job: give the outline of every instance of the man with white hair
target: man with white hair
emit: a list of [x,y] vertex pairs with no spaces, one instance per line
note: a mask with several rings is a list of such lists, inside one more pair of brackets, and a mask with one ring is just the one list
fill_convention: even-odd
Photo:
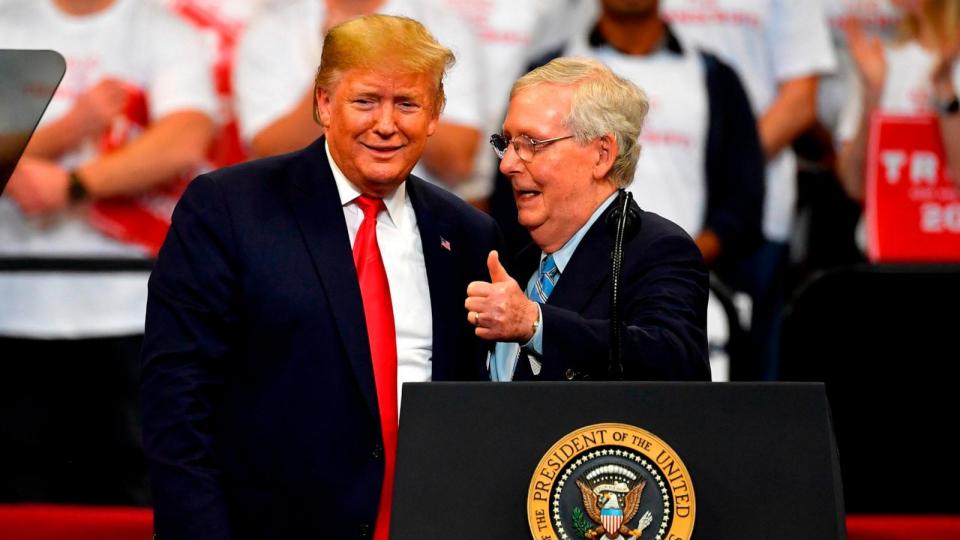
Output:
[[[560,58],[524,76],[514,85],[502,133],[490,139],[501,160],[500,169],[511,181],[520,224],[529,231],[537,247],[523,251],[509,274],[493,251],[487,261],[491,282],[471,282],[465,306],[478,337],[497,342],[489,363],[492,380],[563,380],[608,378],[611,314],[610,254],[613,244],[608,223],[620,190],[631,183],[640,151],[639,134],[650,103],[639,89],[595,60]],[[622,270],[621,319],[623,378],[663,380],[709,380],[705,331],[708,278],[703,259],[691,238],[677,225],[657,215],[635,208],[640,231],[625,241]],[[510,274],[526,278],[526,293]]]

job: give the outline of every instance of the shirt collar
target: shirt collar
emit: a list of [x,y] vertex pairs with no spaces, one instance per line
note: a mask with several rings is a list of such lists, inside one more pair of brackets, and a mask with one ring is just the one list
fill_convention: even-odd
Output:
[[[339,194],[341,205],[345,207],[356,200],[363,192],[347,178],[333,158],[329,149],[329,143],[325,139],[324,147]],[[402,182],[394,191],[383,198],[388,218],[397,229],[401,226],[404,214],[403,209],[406,198],[406,182]]]
[[[586,223],[557,251],[552,254],[554,260],[561,275],[580,242],[593,225],[616,198],[619,192],[619,189],[609,196],[594,212]],[[548,254],[541,252],[541,266]]]
[[[672,30],[670,24],[665,24],[665,33],[655,49],[650,54],[664,51],[679,55],[682,55],[684,51],[680,41]],[[588,43],[591,48],[597,48],[608,47],[613,48],[600,31],[599,25],[595,25],[588,35]]]

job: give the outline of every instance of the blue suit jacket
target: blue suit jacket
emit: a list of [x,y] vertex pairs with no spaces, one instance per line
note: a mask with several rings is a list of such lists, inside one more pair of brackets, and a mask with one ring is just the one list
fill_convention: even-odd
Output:
[[[196,178],[181,200],[149,283],[141,394],[145,446],[154,496],[156,530],[159,538],[358,538],[370,533],[376,516],[384,464],[375,387],[359,287],[339,196],[321,139],[299,152],[240,165]],[[406,184],[417,217],[430,289],[433,326],[433,380],[476,380],[486,378],[483,344],[475,338],[462,308],[468,283],[486,277],[486,254],[501,243],[494,221],[453,196],[412,176]]]
[[[701,254],[693,241],[680,227],[658,215],[638,209],[641,225],[640,232],[625,244],[621,298],[624,378],[628,380],[710,380],[710,372],[705,328],[709,278]],[[611,253],[613,242],[606,221],[617,204],[612,204],[584,236],[561,275],[546,304],[542,305],[543,329],[542,371],[535,377],[526,356],[518,362],[513,380],[541,380],[608,379],[610,342]],[[523,283],[538,269],[541,250],[533,244],[517,256],[511,274]]]

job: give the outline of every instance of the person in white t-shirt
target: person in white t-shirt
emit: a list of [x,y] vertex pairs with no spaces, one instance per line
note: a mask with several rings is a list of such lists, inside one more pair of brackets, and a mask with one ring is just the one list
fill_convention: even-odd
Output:
[[465,22],[434,0],[295,0],[286,5],[266,9],[253,17],[239,44],[235,61],[234,84],[241,135],[255,156],[264,157],[288,152],[304,147],[323,133],[313,117],[313,76],[321,55],[322,39],[327,30],[339,23],[363,14],[378,13],[410,17],[424,24],[437,40],[454,51],[457,61],[443,82],[448,99],[436,132],[429,140],[426,150],[414,174],[449,189],[465,181],[472,171],[485,119],[483,105],[482,61],[479,42]]
[[861,28],[854,24],[847,29],[850,49],[859,73],[860,91],[855,93],[843,113],[838,131],[838,138],[842,143],[839,158],[839,174],[843,187],[852,199],[864,201],[866,148],[870,114],[876,111],[900,114],[937,113],[942,140],[954,143],[944,145],[952,177],[960,183],[960,146],[954,142],[960,139],[960,107],[957,97],[960,86],[960,0],[895,0],[905,13],[900,42],[885,48],[878,39],[865,36]]
[[248,160],[247,150],[240,137],[236,115],[233,87],[233,63],[238,39],[255,13],[270,0],[158,0],[171,11],[187,22],[201,34],[209,56],[212,76],[218,101],[218,114],[215,119],[218,129],[209,148],[208,159],[213,168],[227,167]]
[[[65,0],[18,0],[0,4],[0,48],[44,48],[59,51],[66,59],[67,71],[0,202],[0,253],[6,256],[144,257],[144,248],[118,240],[90,219],[91,203],[108,198],[141,194],[191,171],[203,162],[212,131],[212,117],[216,104],[206,65],[198,55],[199,37],[190,27],[153,3],[130,0],[100,0],[82,3]],[[146,294],[146,275],[59,275],[0,276],[0,335],[64,338],[142,333]]]
[[559,52],[563,56],[593,58],[602,62],[617,74],[640,86],[650,99],[651,109],[645,120],[641,141],[643,148],[630,189],[642,209],[656,213],[678,224],[695,240],[708,266],[722,256],[742,257],[752,252],[762,240],[761,223],[764,161],[753,115],[742,84],[734,71],[716,57],[688,45],[674,34],[658,14],[658,0],[648,0],[623,7],[618,0],[603,0],[601,12],[595,25],[570,39]]
[[[146,266],[147,251],[93,218],[95,209],[109,199],[114,204],[161,188],[202,163],[211,134],[215,99],[196,33],[156,4],[138,0],[11,0],[0,3],[0,48],[57,50],[66,60],[66,73],[0,200],[0,258],[81,259],[88,266],[104,258],[128,259]],[[68,500],[113,504],[146,504],[145,478],[136,422],[136,390],[147,294],[147,272],[100,273],[49,271],[0,273],[0,349],[4,364],[2,393],[19,404],[15,411],[5,411],[0,423],[11,428],[0,441],[17,474],[1,471],[3,499]]]
[[750,294],[753,300],[751,332],[757,362],[755,378],[772,378],[776,376],[779,319],[785,296],[785,277],[797,196],[796,175],[796,160],[790,145],[796,137],[813,124],[816,117],[816,97],[818,78],[834,69],[835,61],[820,2],[783,0],[664,0],[661,9],[663,16],[681,36],[691,43],[714,53],[737,70],[744,83],[756,117],[762,145],[767,159],[766,188],[764,206],[764,233],[766,241],[752,258],[729,273],[743,278],[733,286]]

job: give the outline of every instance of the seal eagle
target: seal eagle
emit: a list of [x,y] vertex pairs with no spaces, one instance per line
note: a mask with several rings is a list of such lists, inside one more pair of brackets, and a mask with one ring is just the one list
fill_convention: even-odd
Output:
[[[582,481],[578,479],[576,483],[581,492],[585,509],[590,519],[600,525],[584,533],[586,537],[591,540],[601,535],[605,535],[609,540],[615,540],[622,535],[626,537],[639,538],[643,530],[651,521],[649,513],[645,514],[638,525],[638,529],[631,530],[625,524],[632,520],[639,509],[642,491],[647,481],[640,481],[632,489],[628,489],[626,485],[621,483],[614,485],[604,485],[592,488]],[[624,503],[621,509],[617,492],[624,492]]]

